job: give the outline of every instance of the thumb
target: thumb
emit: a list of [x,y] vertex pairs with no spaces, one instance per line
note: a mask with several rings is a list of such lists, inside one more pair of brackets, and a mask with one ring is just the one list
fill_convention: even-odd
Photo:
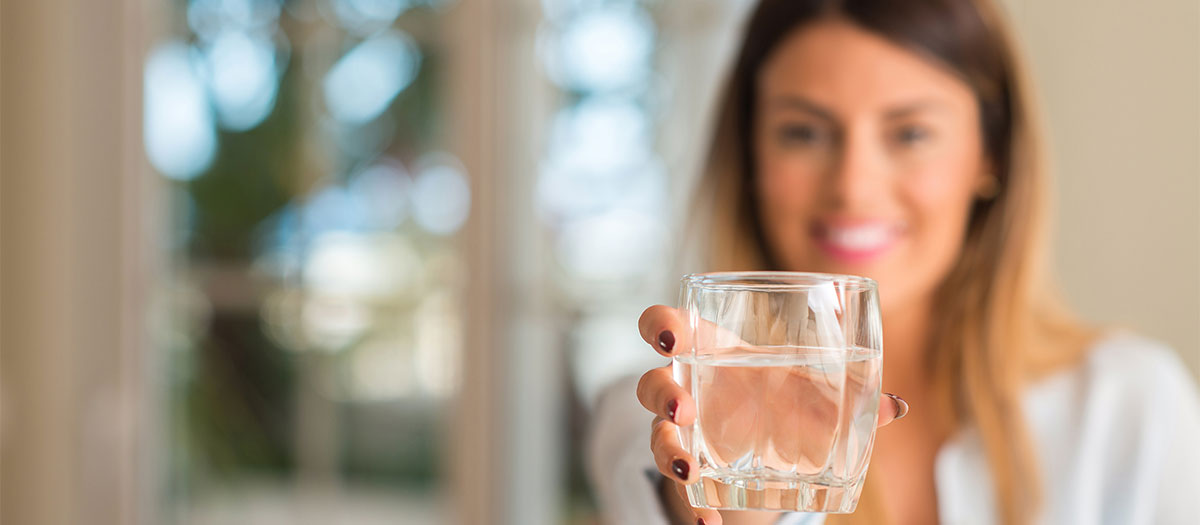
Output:
[[886,426],[892,422],[902,418],[908,413],[909,408],[908,403],[898,396],[890,393],[883,393],[880,399],[880,406],[878,420],[878,427]]

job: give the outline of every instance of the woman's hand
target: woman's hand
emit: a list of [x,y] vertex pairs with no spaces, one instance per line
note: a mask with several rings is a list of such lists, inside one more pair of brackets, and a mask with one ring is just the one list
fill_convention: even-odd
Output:
[[[697,410],[690,393],[674,381],[671,366],[652,369],[643,375],[637,387],[637,396],[642,405],[656,415],[651,435],[651,448],[658,470],[673,482],[662,490],[675,523],[702,523],[706,525],[717,525],[723,523],[721,514],[714,509],[692,508],[684,495],[683,486],[699,482],[698,464],[695,459],[683,449],[679,437],[679,427],[691,425],[695,421]],[[691,346],[684,314],[676,309],[658,304],[645,310],[639,321],[639,330],[644,340],[662,355],[670,357]],[[907,405],[884,394],[880,401],[879,427],[883,426],[904,415]],[[736,517],[727,515],[729,523],[772,523],[778,513],[764,513],[738,512]],[[811,418],[810,424],[820,424],[822,410],[811,411],[811,416],[797,408],[783,417]],[[797,380],[797,399],[812,398],[803,391],[807,382]],[[744,382],[745,378],[725,382],[731,386]],[[779,404],[783,410],[790,410],[786,405]],[[767,419],[778,419],[779,414]],[[715,407],[706,407],[706,412]]]

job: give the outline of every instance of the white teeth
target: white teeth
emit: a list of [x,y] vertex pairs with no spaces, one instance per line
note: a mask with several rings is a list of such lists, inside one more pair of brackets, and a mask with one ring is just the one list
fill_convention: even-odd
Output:
[[843,249],[853,251],[865,251],[879,248],[888,242],[891,237],[891,231],[888,227],[881,225],[872,225],[849,228],[828,228],[827,233],[828,241]]

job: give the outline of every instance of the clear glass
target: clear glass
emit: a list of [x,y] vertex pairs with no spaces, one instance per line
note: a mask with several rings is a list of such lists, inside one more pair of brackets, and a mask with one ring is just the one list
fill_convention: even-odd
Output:
[[695,424],[680,429],[683,446],[698,460],[701,481],[687,487],[692,506],[726,509],[780,510],[837,513],[853,512],[858,502],[874,440],[882,377],[882,337],[876,282],[856,276],[784,272],[741,272],[687,275],[683,280],[680,305],[688,314],[687,348],[673,360],[674,379],[692,394],[698,408]]

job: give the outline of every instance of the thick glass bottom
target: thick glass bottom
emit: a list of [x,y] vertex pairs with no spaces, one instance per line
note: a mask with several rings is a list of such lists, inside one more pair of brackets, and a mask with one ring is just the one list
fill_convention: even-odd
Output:
[[796,479],[766,479],[756,476],[733,476],[702,473],[700,481],[687,487],[689,502],[696,507],[735,510],[762,510],[837,513],[850,513],[855,510],[861,491],[862,480],[836,485],[808,482]]

